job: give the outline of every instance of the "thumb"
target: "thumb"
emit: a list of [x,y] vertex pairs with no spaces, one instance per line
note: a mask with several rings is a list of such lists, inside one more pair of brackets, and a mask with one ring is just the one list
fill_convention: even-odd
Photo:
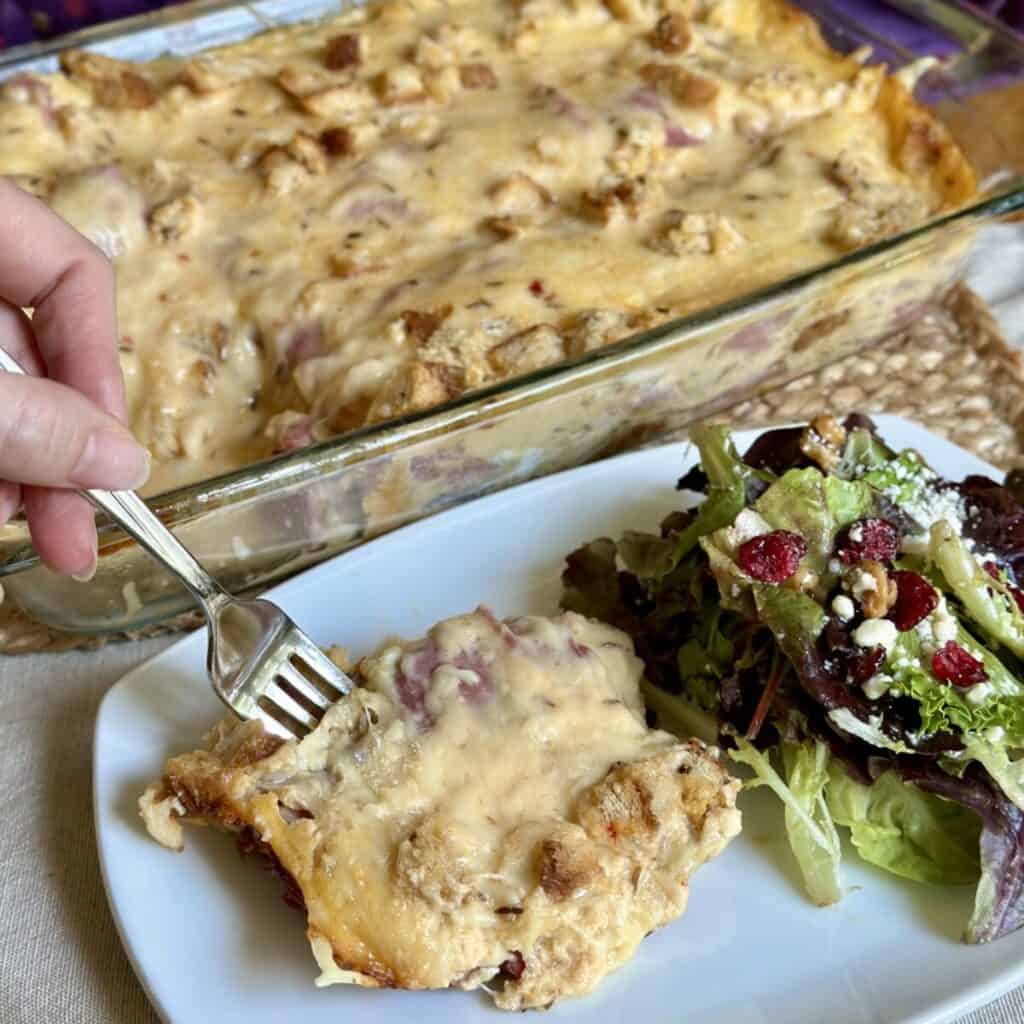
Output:
[[31,485],[64,488],[135,489],[149,476],[150,460],[148,452],[137,443],[125,427],[77,391],[51,380],[0,373],[0,479]]

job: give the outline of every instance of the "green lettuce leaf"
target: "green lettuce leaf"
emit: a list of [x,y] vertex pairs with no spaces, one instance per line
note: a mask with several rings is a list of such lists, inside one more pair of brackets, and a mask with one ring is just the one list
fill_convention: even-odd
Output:
[[967,614],[988,637],[1004,646],[1018,657],[1024,657],[1024,618],[1005,581],[993,579],[979,564],[960,538],[947,522],[940,521],[931,526],[929,552],[949,588],[962,604]]
[[851,778],[843,766],[834,762],[830,766],[826,797],[829,809],[836,823],[849,828],[852,842],[863,860],[905,878],[936,884],[965,884],[977,881],[980,874],[979,845],[981,822],[978,816],[959,805],[922,791],[910,783],[902,781],[894,771],[885,772],[869,787]]
[[644,581],[656,581],[673,571],[678,564],[697,545],[700,538],[732,523],[746,505],[746,482],[758,473],[743,463],[735,449],[728,428],[721,425],[699,424],[690,429],[690,437],[699,449],[701,465],[709,480],[706,498],[689,525],[666,538],[629,533],[620,541],[620,553],[627,568]]
[[932,469],[913,451],[905,450],[881,462],[877,462],[860,475],[860,480],[871,485],[904,510],[914,519],[928,518],[920,513],[934,492],[934,485],[938,478]]
[[945,731],[968,734],[982,734],[991,727],[998,726],[1004,730],[1008,745],[1024,744],[1024,700],[1019,682],[1000,660],[960,626],[956,641],[982,660],[994,692],[980,705],[974,706],[966,699],[967,692],[934,677],[923,654],[921,637],[917,630],[900,632],[883,670],[894,679],[889,691],[893,696],[908,695],[918,702],[922,722],[921,731],[925,736]]
[[715,743],[718,738],[718,722],[717,717],[701,709],[683,697],[670,694],[651,683],[645,678],[639,684],[646,708],[654,713],[657,727],[683,738],[695,736],[709,743]]
[[836,536],[842,528],[869,514],[875,506],[875,496],[870,487],[859,481],[846,481],[811,468],[790,470],[764,492],[752,507],[775,529],[784,529],[799,534],[808,542],[808,552],[804,562],[819,575],[825,571],[835,545]]
[[1024,758],[1012,758],[1004,742],[994,743],[976,735],[964,737],[966,757],[980,762],[1005,796],[1020,809],[1024,810]]
[[833,471],[834,475],[846,480],[858,479],[871,470],[883,467],[891,461],[895,454],[883,441],[864,428],[856,428],[848,432],[840,464]]
[[747,765],[756,777],[747,784],[749,788],[767,785],[784,804],[788,840],[799,866],[809,895],[817,905],[824,906],[837,902],[841,897],[839,869],[841,854],[840,843],[824,796],[830,757],[827,746],[820,742],[780,744],[785,781],[772,765],[770,755],[759,750],[742,738],[736,737],[737,748],[729,752],[734,761]]

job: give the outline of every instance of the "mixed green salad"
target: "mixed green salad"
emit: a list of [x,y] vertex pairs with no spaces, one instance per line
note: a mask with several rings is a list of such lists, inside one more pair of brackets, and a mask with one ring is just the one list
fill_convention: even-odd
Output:
[[680,490],[703,496],[665,518],[659,535],[634,532],[590,542],[569,556],[563,578],[565,607],[608,621],[630,633],[645,664],[647,706],[664,726],[696,730],[710,721],[722,745],[753,773],[749,785],[767,786],[784,804],[786,833],[811,898],[823,906],[841,898],[839,826],[846,828],[860,857],[897,875],[927,883],[977,883],[976,904],[965,934],[968,942],[992,941],[1024,924],[1024,634],[1024,485],[1012,474],[1004,485],[977,475],[955,483],[939,477],[916,452],[890,450],[867,417],[820,417],[807,426],[768,431],[739,456],[725,427],[703,426],[691,431],[701,462],[678,482]]

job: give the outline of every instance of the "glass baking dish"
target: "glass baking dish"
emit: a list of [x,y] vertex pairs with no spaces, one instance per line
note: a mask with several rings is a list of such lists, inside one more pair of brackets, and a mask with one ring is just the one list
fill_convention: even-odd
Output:
[[[1024,78],[1024,41],[1010,30],[963,6],[935,0],[905,0],[919,33],[910,47],[888,28],[883,35],[854,0],[838,4],[799,0],[819,20],[834,47],[848,51],[866,45],[894,68],[921,57],[921,37],[944,59],[918,83],[918,97],[944,114],[957,112],[965,150],[984,149],[982,198],[930,223],[730,302],[667,323],[585,356],[475,392],[424,413],[364,429],[149,499],[152,508],[232,591],[252,591],[382,532],[470,498],[650,441],[702,417],[873,344],[905,327],[960,278],[977,229],[1024,208],[1024,155],[1016,156],[1014,124],[994,121],[979,136],[970,106]],[[102,523],[97,577],[86,585],[57,576],[39,565],[22,522],[0,528],[0,574],[8,597],[38,620],[70,632],[121,632],[164,620],[191,607],[186,592],[129,538]],[[53,69],[57,49],[82,44],[122,58],[143,59],[165,52],[190,53],[244,37],[274,24],[327,14],[344,5],[334,2],[192,3],[0,56],[0,75]]]

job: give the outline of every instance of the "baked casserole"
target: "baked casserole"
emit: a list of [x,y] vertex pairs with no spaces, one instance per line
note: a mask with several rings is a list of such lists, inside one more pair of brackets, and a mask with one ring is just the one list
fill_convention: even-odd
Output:
[[588,352],[646,327],[744,293],[924,221],[969,199],[976,189],[971,170],[943,127],[914,100],[901,77],[830,49],[809,17],[781,0],[545,0],[449,3],[389,0],[315,25],[280,29],[201,56],[133,65],[88,52],[64,53],[61,74],[15,77],[0,88],[0,170],[47,201],[101,246],[117,264],[122,353],[134,429],[155,455],[152,492],[199,479],[332,435],[438,405],[460,393]]
[[390,645],[360,665],[357,687],[302,742],[283,742],[254,723],[227,722],[213,732],[207,748],[169,760],[163,779],[148,789],[140,804],[150,833],[172,848],[181,848],[181,819],[229,828],[244,848],[266,852],[287,884],[286,899],[306,913],[308,937],[321,972],[318,984],[348,983],[371,987],[484,989],[502,1009],[526,1009],[585,993],[631,957],[646,934],[684,913],[693,872],[719,854],[740,829],[739,782],[728,775],[720,750],[647,728],[638,686],[642,665],[625,633],[573,613],[499,621],[486,608],[437,624],[422,640]]

